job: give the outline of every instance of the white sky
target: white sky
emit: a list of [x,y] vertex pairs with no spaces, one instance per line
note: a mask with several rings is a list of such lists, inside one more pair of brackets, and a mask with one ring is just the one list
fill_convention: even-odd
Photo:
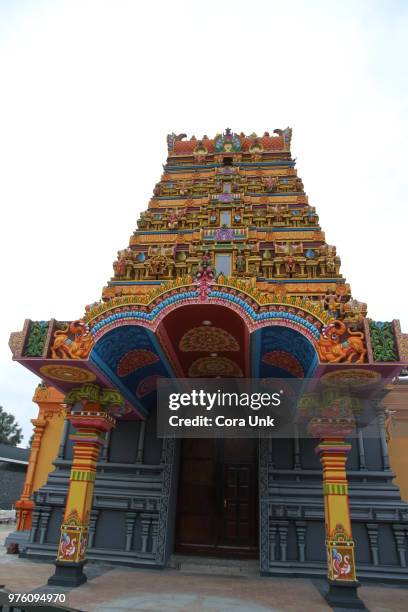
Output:
[[133,2],[119,1],[0,1],[0,144],[1,260],[0,405],[15,414],[28,441],[37,407],[30,401],[38,379],[12,360],[7,344],[10,332],[22,329],[24,320],[73,319],[83,315],[84,305],[99,299],[101,289],[112,273],[112,264],[118,249],[126,247],[140,212],[145,209],[166,158],[166,134],[171,132],[213,136],[227,127],[237,131],[261,133],[290,125],[293,129],[292,149],[311,204],[316,206],[329,244],[335,244],[342,259],[342,272],[350,283],[354,297],[369,304],[369,316],[377,320],[401,319],[404,331],[408,331],[407,286],[407,192],[406,145],[408,138],[408,3],[391,0],[347,1],[206,0]]

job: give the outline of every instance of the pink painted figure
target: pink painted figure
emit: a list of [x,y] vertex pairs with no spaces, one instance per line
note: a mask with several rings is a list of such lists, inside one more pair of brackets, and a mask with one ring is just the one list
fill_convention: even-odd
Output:
[[214,281],[215,276],[211,266],[211,261],[209,255],[203,255],[201,263],[198,268],[195,277],[195,281],[199,288],[199,294],[201,299],[206,299],[208,295],[210,286]]
[[60,552],[63,558],[70,558],[74,556],[76,549],[76,538],[71,538],[67,533],[63,533],[61,542],[60,547]]
[[336,578],[340,577],[344,577],[348,575],[351,571],[350,558],[348,555],[344,555],[344,559],[340,552],[339,553],[335,547],[333,550],[333,558],[332,563]]

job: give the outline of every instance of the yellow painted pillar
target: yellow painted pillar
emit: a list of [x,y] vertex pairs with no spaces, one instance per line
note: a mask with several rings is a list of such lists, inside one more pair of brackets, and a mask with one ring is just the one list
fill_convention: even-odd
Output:
[[117,390],[99,389],[96,385],[87,384],[79,389],[72,390],[66,397],[64,402],[72,407],[67,414],[68,419],[77,432],[69,438],[74,441],[73,460],[67,497],[56,562],[56,570],[54,575],[50,577],[48,583],[52,585],[77,586],[86,581],[86,576],[83,572],[83,567],[86,561],[86,551],[90,516],[92,507],[97,462],[100,451],[104,443],[105,434],[115,425],[115,419],[109,414],[124,404],[121,394]]
[[366,609],[363,603],[359,598],[357,592],[359,584],[356,577],[355,550],[351,524],[346,466],[348,453],[352,446],[344,439],[354,433],[356,426],[356,416],[360,409],[359,399],[341,393],[336,389],[326,389],[319,398],[318,394],[311,394],[305,399],[304,406],[310,405],[313,401],[315,407],[314,415],[309,422],[309,433],[321,439],[315,450],[319,457],[322,466],[326,549],[329,588],[326,599],[331,606],[342,608]]
[[355,558],[350,515],[346,469],[347,455],[352,446],[345,442],[344,438],[323,438],[316,449],[322,465],[323,475],[323,486],[325,521],[326,543],[328,567],[328,580],[333,581],[347,581],[356,582]]
[[408,447],[408,375],[401,378],[398,378],[391,384],[386,387],[388,393],[384,398],[382,402],[385,409],[385,426],[386,440],[388,444],[389,457],[391,470],[395,475],[394,483],[399,487],[402,499],[408,502],[408,454],[406,450]]
[[37,403],[39,409],[37,418],[31,420],[34,427],[31,449],[23,490],[20,499],[16,502],[17,518],[17,531],[31,530],[32,522],[32,512],[34,505],[32,494],[46,482],[49,473],[53,468],[52,463],[57,454],[64,422],[64,409],[62,405],[64,397],[59,391],[48,385],[40,384],[36,389],[32,400]]

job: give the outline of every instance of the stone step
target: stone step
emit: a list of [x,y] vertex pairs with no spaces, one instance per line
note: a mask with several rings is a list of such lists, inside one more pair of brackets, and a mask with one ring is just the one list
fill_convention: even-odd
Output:
[[248,560],[226,559],[207,557],[201,557],[182,555],[172,555],[169,561],[169,567],[185,573],[196,574],[250,577],[259,576],[259,560]]

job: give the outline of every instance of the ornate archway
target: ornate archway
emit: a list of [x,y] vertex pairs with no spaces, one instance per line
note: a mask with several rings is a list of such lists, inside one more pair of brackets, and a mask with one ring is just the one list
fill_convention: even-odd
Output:
[[[163,566],[167,558],[166,532],[172,488],[174,444],[168,439],[160,446],[151,416],[155,403],[157,381],[164,377],[221,376],[266,378],[277,376],[337,381],[362,378],[389,380],[408,362],[407,340],[396,321],[380,323],[367,319],[367,305],[351,298],[351,289],[340,273],[340,259],[334,246],[327,244],[315,209],[310,206],[290,152],[291,132],[289,128],[259,137],[234,134],[230,131],[197,141],[173,134],[168,136],[168,159],[163,175],[126,248],[118,252],[113,275],[102,293],[102,300],[86,307],[85,317],[77,321],[26,321],[23,330],[12,334],[10,341],[13,358],[64,393],[68,419],[73,427],[74,457],[70,476],[64,475],[66,498],[54,584],[76,584],[86,579],[82,571],[87,545],[94,556],[100,554],[92,548],[95,526],[112,525],[109,513],[114,505],[124,536],[122,556],[132,559],[133,535],[139,544],[137,555],[147,565]],[[326,551],[329,557],[329,576],[338,582],[337,569],[343,569],[345,582],[355,589],[353,562],[346,568],[338,555],[354,559],[345,469],[347,419],[340,423],[341,442],[318,444],[325,480],[323,495],[328,512],[313,515],[308,498],[294,508],[292,502],[298,491],[284,497],[294,478],[302,480],[309,475],[293,472],[290,458],[282,476],[286,481],[279,504],[274,504],[277,490],[270,486],[270,448],[261,456],[261,569],[268,574],[287,563],[288,547],[299,551],[294,565],[286,570],[300,574],[310,560],[306,542],[314,541],[313,529],[306,533],[314,515],[326,529],[327,541],[318,548],[322,554],[317,571],[324,573]],[[98,499],[104,520],[94,518],[91,502],[100,450],[112,444],[104,442],[115,425],[131,447],[136,436],[125,437],[138,430],[137,470],[155,491],[151,495],[140,489],[128,494],[137,479],[127,479],[123,465],[121,501],[102,490]],[[45,534],[55,489],[52,483],[39,495],[37,521]],[[150,428],[148,448],[155,446],[157,452],[143,460],[144,431]],[[315,494],[322,508],[321,472]],[[386,446],[385,438],[373,454],[378,458]],[[330,474],[330,466],[341,464],[341,473]],[[378,496],[373,488],[368,495],[374,503]],[[33,551],[43,545],[33,540]],[[102,547],[109,541],[107,529]],[[371,566],[371,577],[378,570]]]

